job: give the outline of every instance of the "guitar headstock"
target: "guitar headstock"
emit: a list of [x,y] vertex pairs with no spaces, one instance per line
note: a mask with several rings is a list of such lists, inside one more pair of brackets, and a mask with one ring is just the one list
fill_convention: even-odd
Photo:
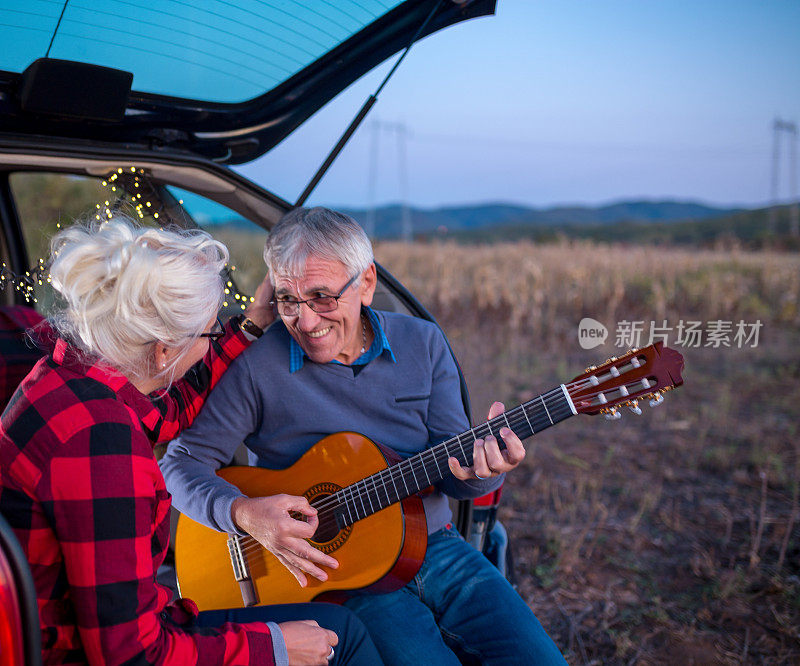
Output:
[[577,412],[588,414],[606,413],[607,418],[620,418],[616,406],[627,405],[635,413],[642,413],[637,404],[639,400],[649,399],[652,407],[663,401],[662,394],[682,384],[681,372],[685,364],[682,355],[675,350],[665,347],[661,341],[641,349],[634,349],[619,357],[613,357],[600,365],[590,367],[566,386]]

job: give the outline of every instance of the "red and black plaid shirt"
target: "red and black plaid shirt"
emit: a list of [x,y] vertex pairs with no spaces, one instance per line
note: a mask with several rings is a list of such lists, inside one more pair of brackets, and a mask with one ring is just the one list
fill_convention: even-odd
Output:
[[59,339],[51,356],[40,360],[20,386],[3,415],[0,430],[0,510],[12,526],[28,557],[36,586],[45,663],[206,664],[273,664],[272,641],[266,624],[226,624],[214,630],[192,628],[197,606],[186,600],[170,603],[171,591],[156,582],[156,572],[165,557],[169,536],[170,498],[152,451],[153,442],[170,440],[193,420],[207,394],[233,359],[249,344],[241,332],[229,330],[202,362],[164,396],[154,401],[139,392],[125,377],[103,365],[84,361],[75,349]]

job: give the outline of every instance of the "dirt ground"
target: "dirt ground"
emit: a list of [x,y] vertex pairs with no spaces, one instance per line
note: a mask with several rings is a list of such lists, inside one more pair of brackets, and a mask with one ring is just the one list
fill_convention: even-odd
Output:
[[[685,386],[666,395],[664,404],[615,421],[581,415],[531,438],[524,466],[508,476],[500,516],[511,535],[517,587],[572,664],[800,664],[800,552],[798,404],[800,397],[800,334],[782,329],[758,349],[679,349],[686,357]],[[592,361],[605,360],[602,351],[565,354],[512,351],[489,332],[462,332],[450,336],[471,387],[475,420],[484,418],[491,400],[500,397],[509,408],[573,377]],[[469,350],[493,346],[496,360],[503,360],[503,377],[493,372],[496,363]]]

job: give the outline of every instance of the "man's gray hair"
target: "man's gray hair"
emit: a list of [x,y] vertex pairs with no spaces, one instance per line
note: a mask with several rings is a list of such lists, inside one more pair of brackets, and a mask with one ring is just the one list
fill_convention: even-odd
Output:
[[323,207],[297,208],[284,215],[268,236],[263,255],[273,284],[277,276],[298,276],[302,274],[307,260],[311,256],[333,261],[338,261],[345,265],[351,275],[359,275],[374,262],[372,245],[362,227],[350,216]]

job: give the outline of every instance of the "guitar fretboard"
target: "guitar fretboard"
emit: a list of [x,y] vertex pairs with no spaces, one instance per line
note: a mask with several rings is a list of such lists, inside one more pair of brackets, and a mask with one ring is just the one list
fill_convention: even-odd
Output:
[[505,447],[499,435],[501,428],[508,427],[522,440],[576,414],[565,385],[561,385],[490,420],[345,488],[326,499],[325,503],[336,502],[334,513],[340,529],[352,524],[380,510],[398,502],[440,481],[451,473],[447,462],[450,457],[456,458],[462,466],[471,466],[473,462],[473,449],[475,441],[491,434],[497,438],[501,449]]

